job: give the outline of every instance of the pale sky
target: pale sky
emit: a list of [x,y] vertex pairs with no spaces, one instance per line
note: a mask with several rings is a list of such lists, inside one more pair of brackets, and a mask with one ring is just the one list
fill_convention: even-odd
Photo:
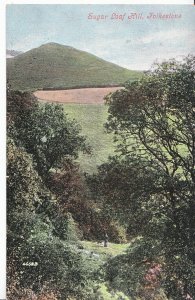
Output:
[[[109,61],[130,69],[141,70],[148,69],[155,60],[161,61],[165,59],[173,58],[179,58],[190,53],[195,55],[195,7],[191,5],[96,5],[92,4],[80,5],[34,5],[30,4],[26,5],[22,4],[18,5],[7,5],[7,49],[26,51],[49,42],[55,42],[89,52]],[[181,18],[164,20],[160,19],[151,19],[147,18],[151,13],[155,14],[181,14]],[[107,15],[106,20],[88,20],[89,13],[93,13],[93,15]],[[128,17],[132,12],[143,15],[143,20],[129,20]],[[113,13],[120,15],[125,14],[124,19],[110,19]]]

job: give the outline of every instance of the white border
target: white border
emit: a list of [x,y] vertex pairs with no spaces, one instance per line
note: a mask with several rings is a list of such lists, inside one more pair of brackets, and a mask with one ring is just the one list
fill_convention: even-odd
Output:
[[1,197],[0,216],[0,299],[6,299],[6,79],[5,81],[6,75],[6,59],[5,61],[6,54],[5,31],[5,5],[3,2],[0,6],[0,20],[1,24],[0,37],[1,37],[0,44],[0,91],[1,98],[0,117],[1,122],[0,127],[0,193]]
[[[0,118],[1,122],[0,129],[0,167],[1,165],[0,174],[0,188],[1,194],[0,221],[0,299],[6,299],[6,118],[5,120],[6,112],[6,33],[5,18],[6,4],[127,4],[129,5],[134,4],[138,4],[142,5],[146,4],[177,5],[194,5],[193,0],[120,0],[122,1],[116,0],[56,0],[57,1],[51,0],[0,0],[0,23],[1,27],[0,34],[1,39],[0,42],[0,89],[1,101]],[[195,7],[192,6],[192,9],[195,9]]]
[[81,0],[55,0],[57,1],[51,0],[5,0],[6,4],[129,4],[127,5],[136,4],[143,4],[141,5],[148,4],[153,4],[174,5],[185,5],[194,4],[192,0],[120,0],[122,1],[116,0]]

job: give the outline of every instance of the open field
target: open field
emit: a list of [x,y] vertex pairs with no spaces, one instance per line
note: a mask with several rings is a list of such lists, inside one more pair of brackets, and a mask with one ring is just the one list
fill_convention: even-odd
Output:
[[124,87],[106,87],[104,88],[84,88],[80,89],[60,90],[43,90],[34,92],[34,95],[40,100],[46,101],[48,102],[65,103],[69,103],[90,104],[103,104],[104,102],[104,96],[117,90],[122,88]]
[[91,174],[92,173],[97,171],[97,166],[107,161],[108,156],[114,154],[113,134],[107,134],[103,124],[106,122],[108,114],[107,111],[107,106],[100,104],[65,104],[64,107],[65,113],[67,113],[70,118],[76,120],[80,124],[82,128],[82,132],[86,137],[88,142],[92,148],[92,154],[90,155],[84,154],[80,154],[78,161],[80,165],[82,170]]

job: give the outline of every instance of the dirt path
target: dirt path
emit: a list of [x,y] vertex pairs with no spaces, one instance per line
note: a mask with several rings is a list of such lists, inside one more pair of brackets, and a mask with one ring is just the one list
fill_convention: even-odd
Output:
[[122,87],[108,87],[104,88],[86,88],[80,89],[60,90],[39,91],[34,92],[34,95],[40,100],[49,102],[66,103],[70,103],[91,104],[100,104],[104,103],[104,97],[111,92],[113,92],[119,89],[124,88]]

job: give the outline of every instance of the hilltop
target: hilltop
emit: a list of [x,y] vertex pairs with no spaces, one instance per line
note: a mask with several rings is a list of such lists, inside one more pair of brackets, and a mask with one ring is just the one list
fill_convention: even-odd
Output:
[[7,77],[13,89],[26,90],[49,89],[64,89],[80,87],[90,87],[122,85],[126,80],[134,80],[141,76],[141,72],[129,70],[112,63],[106,61],[96,56],[86,52],[78,50],[72,47],[62,45],[55,43],[49,43],[33,49],[19,55],[11,59],[7,59]]

